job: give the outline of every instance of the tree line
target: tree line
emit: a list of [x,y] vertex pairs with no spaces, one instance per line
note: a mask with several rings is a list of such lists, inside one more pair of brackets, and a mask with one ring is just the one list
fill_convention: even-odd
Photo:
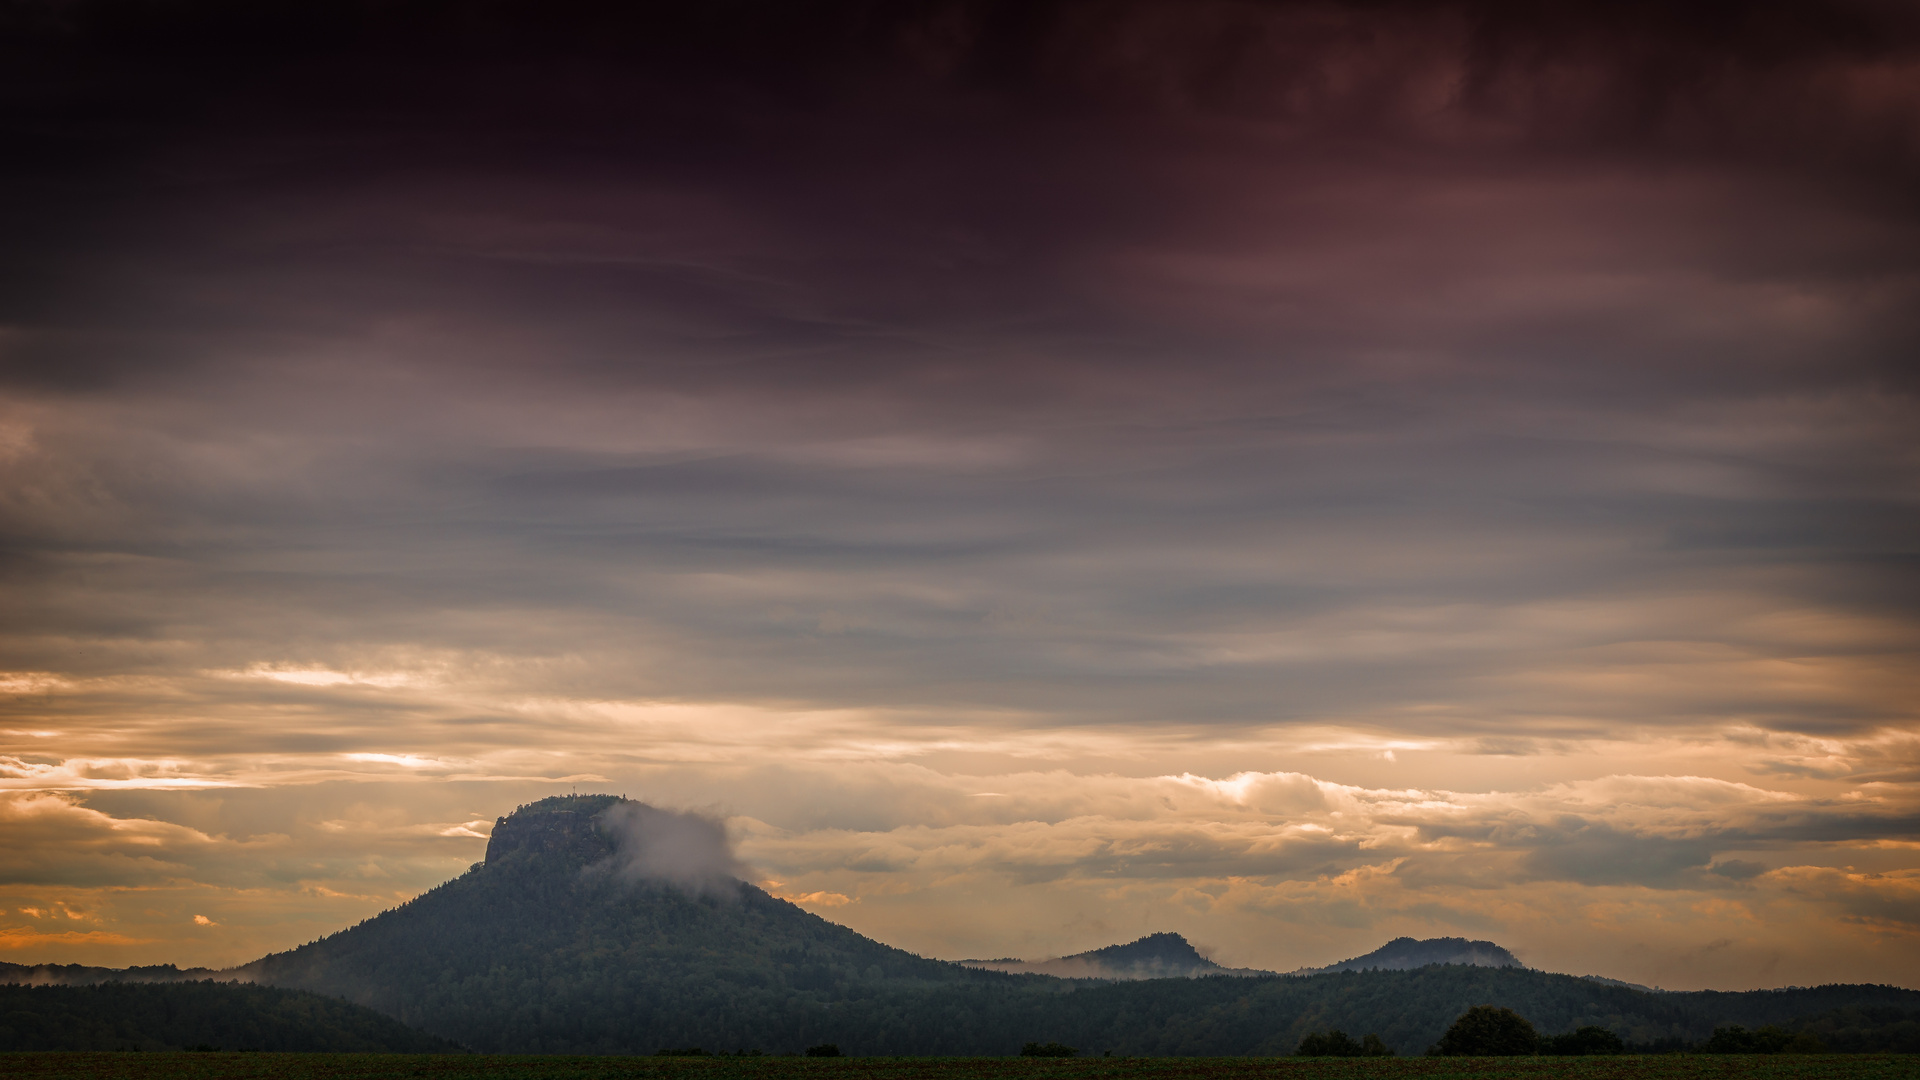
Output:
[[456,1044],[409,1027],[369,1009],[314,993],[224,982],[201,981],[168,983],[110,983],[82,986],[0,985],[0,1051],[89,1050],[93,1051],[209,1049],[283,1051],[400,1052],[417,1053],[458,1051]]
[[[1676,1040],[1665,1046],[1630,1046],[1618,1033],[1601,1026],[1587,1025],[1556,1035],[1541,1034],[1532,1023],[1510,1008],[1482,1004],[1465,1011],[1425,1053],[1430,1056],[1617,1055],[1629,1052],[1691,1052],[1711,1054],[1791,1054],[1826,1053],[1830,1048],[1817,1031],[1848,1032],[1840,1038],[1843,1043],[1864,1044],[1867,1027],[1879,1027],[1886,1035],[1873,1046],[1849,1045],[1847,1049],[1910,1052],[1920,1049],[1913,1036],[1920,1033],[1920,1014],[1889,1010],[1843,1016],[1811,1017],[1792,1028],[1769,1023],[1753,1031],[1736,1024],[1715,1028],[1711,1036],[1693,1045]],[[1375,1032],[1356,1040],[1339,1029],[1309,1034],[1299,1042],[1294,1055],[1312,1057],[1370,1057],[1396,1054]],[[1857,1022],[1848,1028],[1833,1022],[1846,1018]]]

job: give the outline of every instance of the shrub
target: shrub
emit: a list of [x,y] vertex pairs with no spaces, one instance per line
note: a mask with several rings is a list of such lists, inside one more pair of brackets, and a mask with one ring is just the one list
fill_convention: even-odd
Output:
[[1611,1030],[1601,1027],[1588,1025],[1574,1031],[1556,1035],[1542,1042],[1542,1052],[1564,1056],[1609,1055],[1624,1053],[1625,1049],[1624,1041]]
[[1707,1053],[1745,1053],[1749,1054],[1808,1053],[1822,1053],[1826,1048],[1818,1038],[1808,1033],[1793,1033],[1772,1024],[1751,1032],[1738,1024],[1723,1028],[1715,1028],[1713,1034],[1700,1049]]
[[836,1057],[843,1056],[837,1044],[826,1043],[810,1047],[805,1050],[805,1055],[811,1057]]
[[1428,1054],[1442,1056],[1510,1056],[1534,1054],[1541,1040],[1531,1023],[1508,1008],[1484,1005],[1471,1008],[1458,1018]]
[[1043,1044],[1035,1042],[1027,1042],[1020,1051],[1021,1056],[1036,1057],[1073,1057],[1077,1052],[1076,1048],[1058,1043],[1051,1042]]
[[1377,1034],[1367,1034],[1362,1041],[1357,1042],[1340,1030],[1336,1029],[1325,1033],[1312,1033],[1304,1038],[1295,1052],[1295,1056],[1328,1057],[1369,1057],[1392,1056],[1395,1052],[1384,1045]]

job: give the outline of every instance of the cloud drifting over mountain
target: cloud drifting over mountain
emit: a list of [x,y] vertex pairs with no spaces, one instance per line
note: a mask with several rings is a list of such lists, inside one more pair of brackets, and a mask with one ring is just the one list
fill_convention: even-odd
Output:
[[614,839],[614,852],[606,861],[589,866],[591,872],[611,874],[624,881],[665,883],[694,895],[710,895],[724,899],[738,897],[738,881],[751,876],[753,872],[735,856],[724,821],[704,814],[661,809],[633,801],[612,805],[598,817],[599,828]]
[[1357,954],[1394,935],[1492,937],[1533,964],[1685,986],[1898,978],[1920,961],[1916,352],[1920,350],[1920,24],[1887,5],[1040,3],[521,5],[254,6],[206,2],[0,8],[0,119],[13,149],[0,184],[0,816],[0,959],[231,962],[323,932],[459,872],[503,808],[574,785],[678,806],[722,804],[754,871],[887,942],[947,956],[1056,955],[1177,929],[1230,965],[1289,969]]

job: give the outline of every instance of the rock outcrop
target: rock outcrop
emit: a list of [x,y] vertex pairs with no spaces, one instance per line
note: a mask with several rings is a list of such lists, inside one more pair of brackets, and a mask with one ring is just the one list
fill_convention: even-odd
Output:
[[551,797],[518,808],[510,815],[498,818],[489,840],[484,863],[492,867],[517,856],[556,856],[585,865],[597,862],[614,852],[614,842],[598,828],[597,820],[606,810],[622,801],[619,796],[605,795]]

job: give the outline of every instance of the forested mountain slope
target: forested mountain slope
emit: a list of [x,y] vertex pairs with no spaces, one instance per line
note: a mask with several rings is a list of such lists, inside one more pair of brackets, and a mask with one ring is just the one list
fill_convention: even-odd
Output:
[[116,982],[94,985],[0,985],[0,1051],[65,1050],[161,1050],[206,1047],[232,1050],[426,1053],[455,1051],[458,1047],[364,1007],[310,993],[261,986],[203,981],[161,984]]
[[1030,1022],[1048,1028],[1035,1036],[1079,1046],[1141,1054],[1289,1054],[1308,1032],[1338,1028],[1352,1034],[1375,1033],[1402,1054],[1424,1052],[1465,1009],[1484,1004],[1508,1007],[1531,1020],[1542,1033],[1555,1034],[1590,1024],[1605,1027],[1638,1044],[1674,1039],[1691,1043],[1706,1039],[1715,1027],[1730,1024],[1756,1027],[1834,1009],[1844,1000],[1856,1009],[1920,1009],[1920,991],[1889,987],[1853,986],[1729,994],[1650,993],[1521,968],[1438,965],[1407,971],[1379,970],[1265,978],[1212,978],[1105,984],[1035,1003]]

